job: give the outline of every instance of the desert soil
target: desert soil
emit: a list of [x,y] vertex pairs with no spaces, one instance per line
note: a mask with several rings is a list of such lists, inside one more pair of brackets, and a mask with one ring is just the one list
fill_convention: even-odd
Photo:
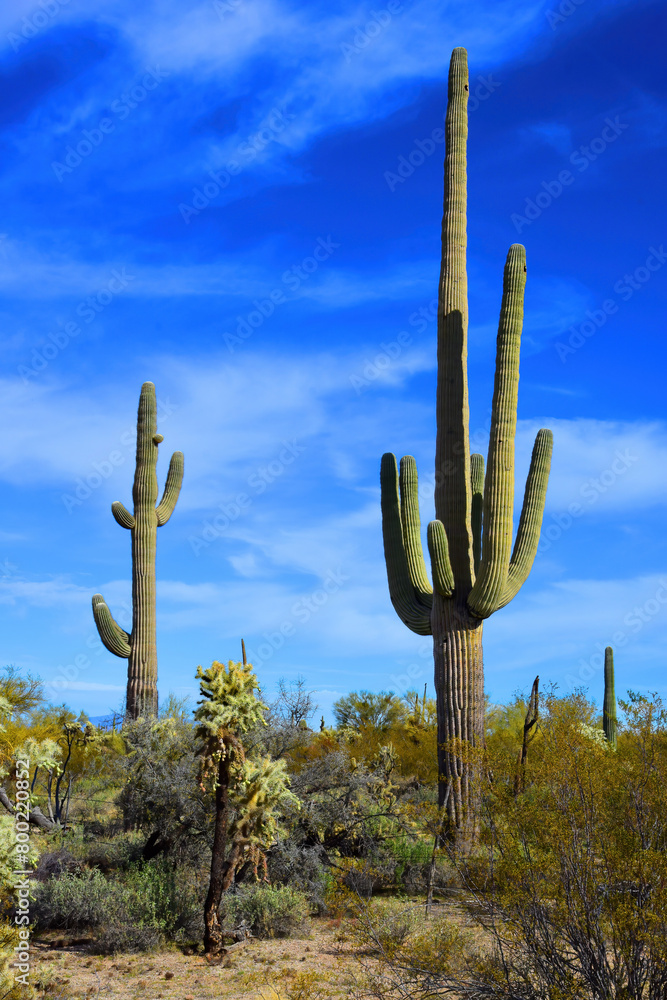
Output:
[[31,980],[39,995],[54,1000],[160,1000],[275,1000],[288,994],[327,998],[349,996],[354,977],[360,975],[354,948],[339,921],[324,918],[311,920],[309,936],[298,939],[250,940],[234,946],[220,965],[210,966],[200,954],[187,955],[178,950],[165,950],[158,953],[107,957],[91,955],[86,942],[75,936],[51,933],[33,941]]

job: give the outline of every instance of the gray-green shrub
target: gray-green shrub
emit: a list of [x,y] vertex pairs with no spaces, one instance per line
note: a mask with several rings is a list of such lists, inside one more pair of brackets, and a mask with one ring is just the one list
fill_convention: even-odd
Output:
[[290,937],[305,933],[310,909],[308,897],[302,892],[289,886],[256,884],[241,885],[236,893],[228,895],[223,901],[225,912],[225,924],[229,927],[238,927],[242,922],[246,924],[255,936],[263,938]]
[[203,882],[192,869],[176,870],[164,858],[142,865],[137,865],[113,879],[107,879],[97,868],[78,874],[67,874],[36,884],[32,912],[40,928],[80,929],[89,928],[97,931],[94,949],[104,953],[152,950],[168,940],[184,942],[200,940],[203,933]]

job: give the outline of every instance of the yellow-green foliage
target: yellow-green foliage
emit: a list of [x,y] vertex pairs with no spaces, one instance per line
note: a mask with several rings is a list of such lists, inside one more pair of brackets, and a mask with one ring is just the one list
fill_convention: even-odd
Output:
[[202,697],[194,714],[198,724],[198,735],[205,739],[212,736],[216,739],[222,729],[228,729],[240,734],[263,722],[263,713],[267,708],[254,693],[259,690],[259,684],[250,664],[245,664],[231,661],[226,665],[215,660],[210,668],[204,669],[199,665],[196,675],[200,680],[200,689]]
[[[604,997],[667,997],[667,811],[664,804],[667,785],[667,712],[658,698],[646,700],[634,697],[624,705],[625,721],[619,729],[616,752],[596,734],[595,709],[580,696],[559,699],[551,695],[541,705],[539,735],[531,745],[527,759],[524,790],[518,794],[515,781],[520,711],[506,712],[507,729],[498,726],[489,738],[485,755],[477,761],[483,801],[483,846],[475,856],[455,856],[466,899],[474,903],[471,915],[480,922],[485,946],[478,950],[437,946],[433,965],[415,938],[399,946],[386,960],[413,989],[412,996],[446,995],[445,988],[458,996],[565,1000]],[[631,983],[644,983],[637,993]]]
[[298,799],[288,790],[289,781],[285,760],[276,760],[256,754],[247,756],[241,739],[251,728],[265,724],[264,713],[268,707],[258,699],[259,685],[251,665],[231,661],[226,665],[215,660],[209,669],[197,669],[202,697],[195,712],[196,732],[201,741],[202,770],[201,774],[202,788],[214,789],[217,781],[217,766],[224,755],[230,755],[229,796],[235,812],[228,829],[229,842],[238,840],[254,859],[273,841],[278,829],[278,812],[280,806],[298,807]]
[[299,806],[299,799],[288,790],[289,779],[284,760],[273,760],[269,757],[245,758],[237,770],[233,790],[233,798],[236,814],[229,828],[229,834],[232,839],[239,834],[245,843],[260,850],[270,845],[275,839],[279,829],[278,811],[291,805],[296,810]]
[[[437,752],[437,729],[436,704],[434,699],[420,698],[416,692],[410,691],[402,698],[385,695],[379,712],[367,692],[353,693],[336,704],[345,703],[339,715],[347,723],[333,734],[345,738],[355,759],[370,765],[378,757],[382,748],[391,745],[395,753],[395,772],[403,778],[415,778],[422,784],[435,787],[438,775]],[[323,749],[326,742],[326,735],[322,734],[324,738],[321,742]],[[378,701],[381,696],[374,696]]]

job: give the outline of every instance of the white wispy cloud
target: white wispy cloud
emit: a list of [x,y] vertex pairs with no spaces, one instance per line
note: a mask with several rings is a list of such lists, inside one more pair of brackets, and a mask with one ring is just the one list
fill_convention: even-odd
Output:
[[274,289],[282,294],[282,302],[306,299],[327,307],[341,309],[365,303],[432,298],[437,284],[438,261],[434,260],[417,261],[409,259],[387,266],[383,264],[375,270],[344,269],[335,265],[336,252],[341,246],[330,233],[323,233],[321,237],[330,257],[316,263],[317,272],[291,276],[286,282],[284,276],[311,258],[314,250],[321,251],[316,241],[304,242],[301,253],[280,251],[275,245],[258,245],[244,255],[235,253],[208,263],[145,265],[138,261],[118,258],[92,263],[55,249],[46,250],[12,240],[7,243],[7,257],[0,272],[0,288],[5,294],[46,300],[51,299],[85,298],[122,281],[124,285],[116,294],[126,297],[172,298],[194,296],[221,296],[242,300],[238,309],[250,310],[254,299],[266,296]]
[[519,422],[517,433],[517,474],[518,492],[522,489],[534,437],[539,426],[551,427],[555,436],[552,469],[547,496],[547,510],[565,510],[572,502],[604,512],[645,508],[667,502],[667,426],[661,421],[641,421],[631,422],[595,420],[586,418],[567,420],[546,418],[538,426],[535,421]]

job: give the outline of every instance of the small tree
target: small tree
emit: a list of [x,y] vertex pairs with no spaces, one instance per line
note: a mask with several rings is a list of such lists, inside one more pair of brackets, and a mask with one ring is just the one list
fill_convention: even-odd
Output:
[[259,685],[250,665],[231,661],[227,665],[215,661],[207,670],[197,669],[202,697],[195,712],[196,734],[202,742],[199,751],[201,758],[200,782],[202,789],[215,795],[215,821],[210,880],[205,906],[205,951],[211,957],[224,955],[223,932],[220,908],[223,896],[233,883],[235,873],[242,863],[248,860],[257,868],[264,851],[273,842],[278,824],[277,811],[281,804],[297,801],[288,788],[288,779],[284,762],[261,756],[247,757],[241,737],[263,722],[267,708],[258,697]]
[[387,730],[393,725],[405,720],[407,713],[405,703],[392,692],[383,692],[375,693],[363,690],[359,692],[353,692],[339,699],[334,703],[333,710],[334,717],[339,728],[348,728],[359,729],[366,725],[383,730]]

